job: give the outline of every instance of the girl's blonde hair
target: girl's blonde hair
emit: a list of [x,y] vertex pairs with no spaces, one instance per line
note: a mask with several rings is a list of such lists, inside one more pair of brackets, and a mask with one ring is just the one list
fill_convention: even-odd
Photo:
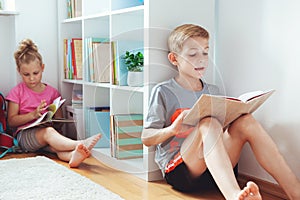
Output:
[[41,66],[43,63],[41,54],[38,52],[38,48],[37,47],[31,39],[25,39],[21,41],[17,50],[14,54],[15,61],[18,69],[19,71],[20,69],[21,64],[28,64],[31,62],[36,60],[37,58],[40,63]]
[[182,49],[183,43],[188,39],[194,37],[201,37],[207,39],[209,39],[209,32],[200,26],[192,24],[185,24],[175,28],[171,33],[168,39],[168,41],[169,51],[172,52],[179,53]]

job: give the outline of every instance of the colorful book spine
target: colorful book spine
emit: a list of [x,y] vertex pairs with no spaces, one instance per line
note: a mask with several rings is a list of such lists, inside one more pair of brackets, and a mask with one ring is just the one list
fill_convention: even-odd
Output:
[[113,53],[113,57],[112,55],[113,61],[113,72],[114,70],[113,76],[114,78],[112,82],[113,84],[123,86],[128,85],[127,80],[128,72],[127,67],[125,63],[124,54],[125,56],[126,51],[136,52],[139,51],[143,52],[144,50],[144,45],[143,41],[127,40],[115,40],[117,41],[112,41],[113,45],[112,44]]
[[68,57],[67,61],[68,65],[67,63],[68,67],[67,65],[68,69],[68,79],[73,79],[74,69],[73,71],[72,56],[72,49],[71,45],[72,47],[71,42],[72,42],[71,39],[68,39],[67,43],[68,41],[67,53],[68,51],[67,56],[68,54],[67,58]]
[[72,51],[73,59],[74,73],[74,79],[82,80],[83,78],[82,59],[82,38],[72,38]]
[[63,41],[64,49],[63,47],[64,51],[64,55],[63,59],[64,57],[63,63],[64,61],[64,67],[63,65],[64,69],[64,78],[67,79],[68,77],[68,72],[69,74],[68,69],[69,71],[68,64],[68,39],[64,39]]

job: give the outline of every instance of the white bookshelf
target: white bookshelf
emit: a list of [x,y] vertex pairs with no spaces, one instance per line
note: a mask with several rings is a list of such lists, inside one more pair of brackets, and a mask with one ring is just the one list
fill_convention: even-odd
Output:
[[[146,116],[148,109],[149,97],[153,86],[157,83],[174,76],[177,72],[175,68],[170,65],[167,59],[167,45],[166,40],[168,35],[173,28],[184,23],[195,23],[200,24],[213,31],[214,1],[208,0],[195,1],[195,0],[178,1],[170,0],[145,0],[143,4],[137,4],[140,0],[82,0],[82,16],[71,19],[67,19],[66,1],[57,0],[58,7],[59,41],[59,52],[60,58],[59,63],[61,74],[60,90],[68,105],[71,103],[72,88],[74,84],[82,86],[84,98],[83,108],[94,106],[110,106],[110,114],[142,113]],[[86,80],[70,80],[64,79],[63,70],[63,38],[74,38],[75,37],[97,37],[108,38],[113,41],[118,40],[135,40],[144,41],[144,87],[134,87],[113,85],[109,83],[93,83]],[[95,148],[92,152],[93,156],[102,162],[114,168],[128,172],[148,181],[158,180],[162,178],[161,173],[154,161],[154,147],[149,148],[144,146],[143,158],[137,159],[119,160],[110,156],[110,148]],[[83,75],[85,78],[85,69]]]
[[6,16],[15,15],[19,15],[19,12],[15,11],[4,10],[0,10],[0,16]]

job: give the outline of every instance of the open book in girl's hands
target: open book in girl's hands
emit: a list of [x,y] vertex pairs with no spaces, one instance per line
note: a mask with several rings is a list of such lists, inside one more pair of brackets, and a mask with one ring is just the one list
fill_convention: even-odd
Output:
[[74,120],[64,119],[65,118],[59,119],[57,119],[53,118],[53,117],[58,109],[65,101],[65,99],[61,99],[61,97],[58,97],[50,104],[44,109],[48,110],[40,117],[37,120],[30,124],[19,128],[17,131],[18,131],[34,127],[39,126],[52,126],[53,124],[57,122],[61,123],[68,122],[74,122]]
[[225,127],[229,125],[232,122],[243,114],[252,113],[261,105],[272,95],[275,90],[270,90],[266,91],[259,91],[249,92],[242,95],[237,98],[235,97],[229,97],[216,95],[204,94],[200,96],[200,97],[185,117],[183,121],[184,124],[195,126],[200,120],[206,117],[213,117],[218,119],[221,124]]

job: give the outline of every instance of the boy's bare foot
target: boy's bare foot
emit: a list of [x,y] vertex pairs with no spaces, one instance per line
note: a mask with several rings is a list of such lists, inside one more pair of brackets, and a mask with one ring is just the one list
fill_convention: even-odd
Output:
[[78,167],[82,161],[83,162],[88,156],[89,158],[90,152],[82,143],[81,143],[77,145],[75,149],[72,153],[71,158],[69,162],[69,166],[73,168],[74,167]]
[[241,191],[238,196],[238,199],[241,200],[262,200],[261,194],[260,194],[258,186],[253,182],[251,181],[249,181],[245,187]]
[[85,139],[85,140],[82,141],[85,146],[86,146],[89,151],[92,150],[92,149],[100,139],[102,135],[100,134],[96,134],[98,135],[95,135]]

